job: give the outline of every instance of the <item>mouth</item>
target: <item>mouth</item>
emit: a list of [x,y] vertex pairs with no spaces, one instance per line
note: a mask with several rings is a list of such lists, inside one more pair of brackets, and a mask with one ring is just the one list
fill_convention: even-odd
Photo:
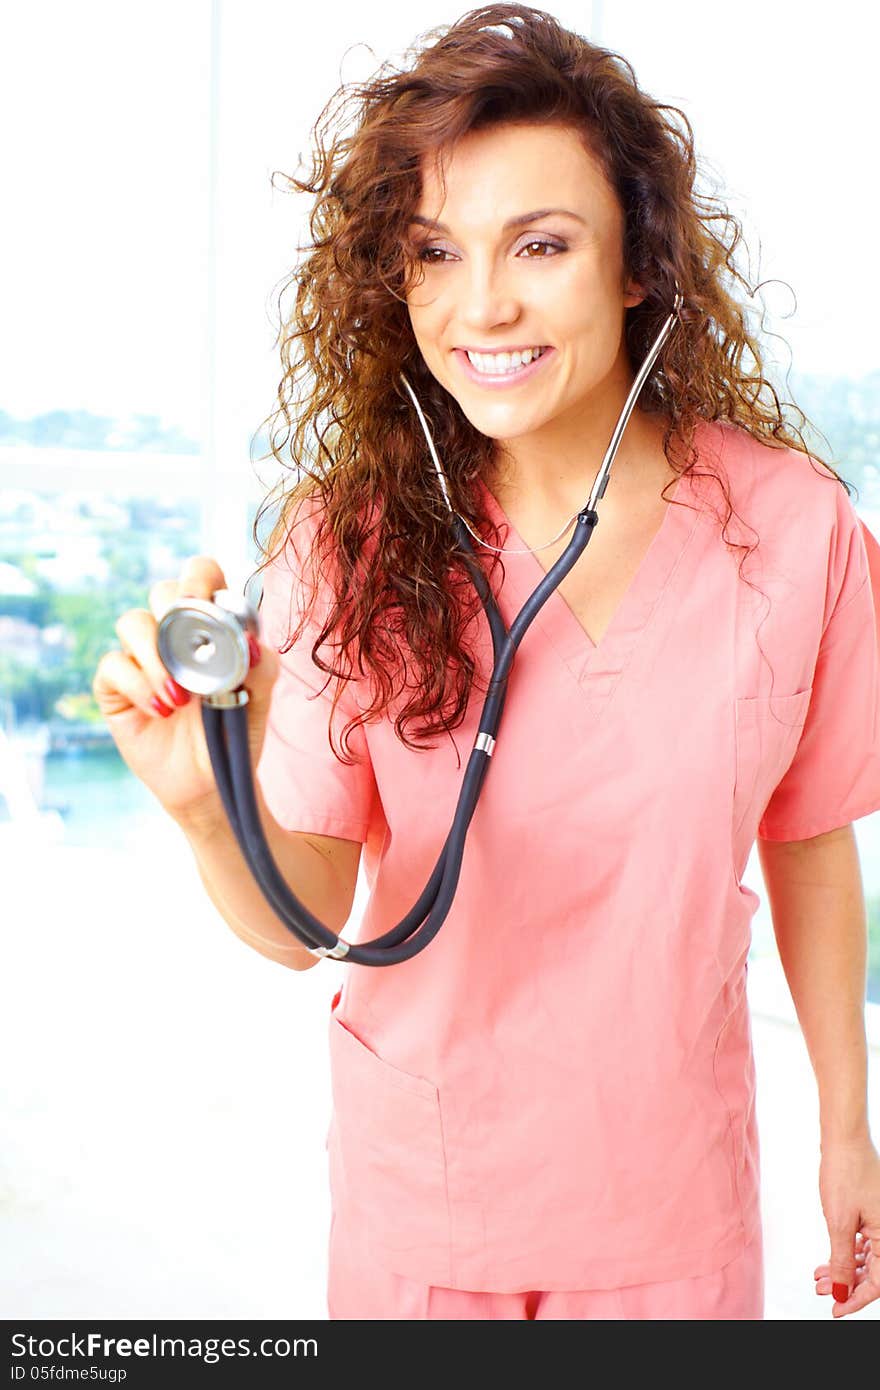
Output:
[[454,354],[468,380],[484,386],[496,388],[519,384],[538,372],[556,350],[546,344],[512,353],[485,354],[461,348],[454,349]]

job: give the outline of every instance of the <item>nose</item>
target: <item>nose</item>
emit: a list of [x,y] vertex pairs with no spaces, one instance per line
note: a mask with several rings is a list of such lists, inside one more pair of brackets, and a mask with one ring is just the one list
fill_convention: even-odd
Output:
[[520,314],[520,305],[503,268],[494,264],[488,259],[473,257],[466,274],[459,278],[457,287],[460,297],[457,316],[463,325],[478,332],[490,329],[497,325],[514,323]]

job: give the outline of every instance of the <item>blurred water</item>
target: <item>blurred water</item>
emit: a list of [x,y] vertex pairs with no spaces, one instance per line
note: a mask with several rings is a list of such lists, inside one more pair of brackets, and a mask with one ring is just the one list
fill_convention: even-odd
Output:
[[44,766],[44,803],[62,810],[65,825],[64,844],[71,847],[91,846],[108,849],[127,849],[134,846],[143,832],[149,829],[164,812],[152,794],[130,771],[114,747],[105,752],[47,755]]

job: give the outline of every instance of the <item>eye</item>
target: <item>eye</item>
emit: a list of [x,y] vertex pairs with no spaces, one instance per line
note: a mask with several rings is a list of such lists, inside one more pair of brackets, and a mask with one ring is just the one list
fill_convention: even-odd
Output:
[[[565,249],[564,245],[560,245],[554,242],[539,240],[532,240],[524,245],[522,249],[524,251],[532,247],[541,247],[548,251],[555,253]],[[539,256],[528,256],[527,259],[544,259],[548,257],[543,254]]]
[[432,253],[439,253],[440,257],[447,255],[442,248],[430,246],[424,246],[417,251],[416,256],[417,260],[430,264],[436,264],[441,262],[438,260],[434,260]]

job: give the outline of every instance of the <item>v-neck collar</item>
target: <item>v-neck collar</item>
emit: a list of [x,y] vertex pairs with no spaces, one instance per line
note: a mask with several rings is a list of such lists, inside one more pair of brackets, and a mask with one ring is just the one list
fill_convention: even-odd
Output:
[[[616,683],[680,562],[694,533],[701,509],[695,475],[688,472],[679,477],[660,523],[601,640],[595,644],[558,589],[549,596],[522,639],[525,645],[534,629],[542,631],[580,684],[604,676]],[[547,572],[532,552],[502,554],[505,577],[497,602],[507,627]],[[514,551],[523,551],[526,545],[485,483],[480,481],[488,515],[501,528],[502,544]],[[601,500],[596,508],[601,524]]]

